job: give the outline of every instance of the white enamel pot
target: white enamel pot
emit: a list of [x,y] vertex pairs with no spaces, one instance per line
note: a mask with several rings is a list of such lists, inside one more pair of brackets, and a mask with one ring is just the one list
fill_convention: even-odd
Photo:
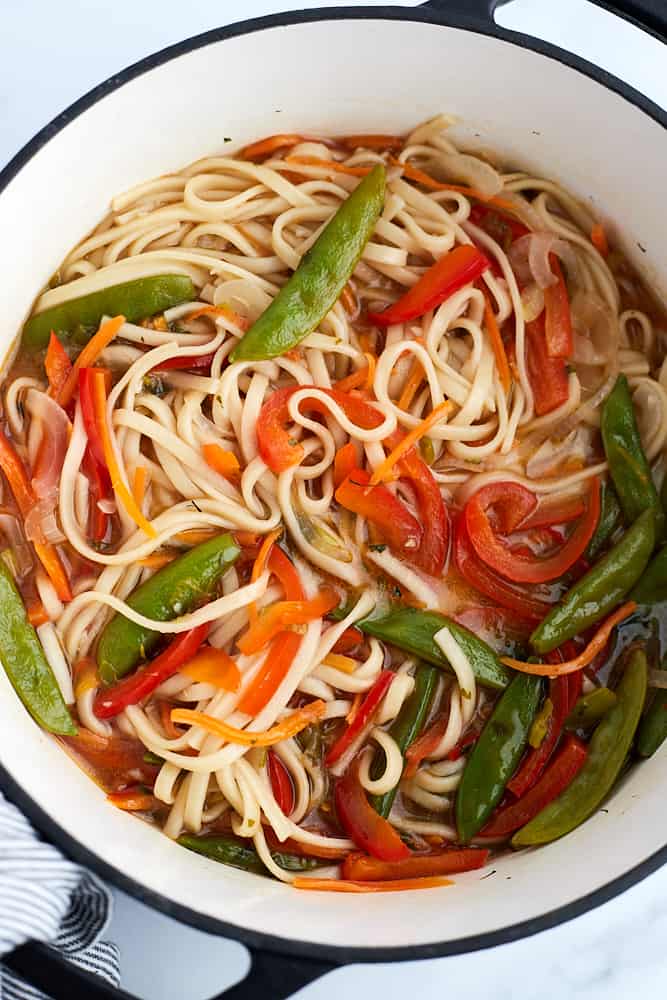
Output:
[[[648,272],[659,287],[667,288],[667,234],[662,211],[667,144],[666,115],[617,79],[555,48],[497,27],[491,18],[495,0],[444,0],[415,9],[353,8],[281,15],[209,32],[146,59],[98,87],[44,129],[0,175],[0,270],[5,288],[0,350],[5,355],[37,292],[69,249],[100,219],[112,194],[220,149],[225,135],[236,145],[279,131],[322,133],[400,132],[444,109],[463,119],[458,134],[504,152],[509,160],[558,178],[612,219],[633,261]],[[388,896],[299,893],[279,883],[217,865],[180,848],[147,825],[107,805],[101,791],[32,723],[0,670],[0,784],[49,840],[114,884],[163,911],[206,930],[241,940],[253,951],[249,978],[224,995],[238,999],[264,994],[278,1000],[339,963],[411,959],[459,953],[498,944],[540,931],[605,901],[667,862],[667,748],[629,773],[602,810],[569,836],[547,847],[494,860],[493,871],[463,874],[452,888]],[[14,953],[9,963],[54,997],[124,997],[88,976],[85,986],[53,956],[31,943]],[[667,32],[664,0],[617,0],[612,9],[664,38]]]

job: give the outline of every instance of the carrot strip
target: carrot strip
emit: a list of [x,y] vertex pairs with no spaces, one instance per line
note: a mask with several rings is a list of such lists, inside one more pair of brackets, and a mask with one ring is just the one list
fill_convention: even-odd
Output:
[[50,620],[42,602],[37,598],[26,607],[28,619],[31,625],[36,628],[44,624]]
[[359,665],[358,661],[345,655],[334,653],[329,653],[322,661],[323,664],[348,674],[353,674]]
[[371,171],[372,167],[358,166],[351,166],[332,160],[327,160],[312,156],[287,156],[284,161],[290,164],[318,167],[352,176],[360,177],[364,177]]
[[253,532],[239,531],[234,532],[238,544],[245,548],[252,548],[259,544],[260,536]]
[[249,328],[249,321],[226,304],[219,305],[221,306],[208,305],[201,307],[190,313],[184,318],[191,320],[199,318],[205,315],[221,316],[227,319],[244,331]]
[[222,650],[212,647],[205,647],[191,660],[180,669],[194,682],[208,683],[230,692],[235,692],[239,690],[241,682],[241,675],[238,667],[232,658]]
[[204,713],[194,710],[178,708],[171,710],[171,718],[174,723],[182,723],[198,726],[230,743],[247,746],[267,747],[294,736],[309,725],[322,717],[326,708],[324,700],[316,700],[297,710],[288,717],[266,731],[252,731],[238,729]]
[[262,157],[266,157],[277,150],[285,147],[297,145],[302,142],[311,141],[321,141],[319,140],[311,140],[307,137],[299,134],[275,134],[262,139],[243,147],[237,155],[244,159],[256,159]]
[[125,316],[119,315],[102,323],[97,332],[85,346],[77,358],[70,373],[57,398],[57,402],[64,408],[66,407],[74,395],[78,382],[79,369],[93,366],[101,353],[116,336],[125,322]]
[[74,689],[75,697],[77,700],[85,694],[88,690],[93,690],[99,686],[100,682],[96,661],[91,657],[84,657],[75,663],[73,670]]
[[265,609],[257,619],[237,641],[238,648],[243,654],[248,655],[259,651],[281,632],[295,625],[305,625],[325,615],[340,602],[337,594],[332,588],[324,588],[313,600],[280,601]]
[[606,258],[609,254],[609,245],[604,227],[599,223],[593,225],[591,232],[591,241],[601,255]]
[[128,514],[143,531],[151,537],[156,537],[155,529],[145,517],[141,511],[123,479],[116,457],[111,438],[106,411],[107,402],[105,376],[103,371],[95,369],[92,374],[92,382],[93,402],[97,429],[102,445],[105,460],[110,476],[113,488]]
[[134,473],[132,491],[136,504],[141,509],[145,496],[147,481],[147,468],[144,466],[136,466]]
[[373,486],[391,477],[393,467],[415,444],[423,436],[443,417],[451,411],[452,403],[447,399],[434,408],[431,413],[407,434],[376,469],[370,479],[369,485]]
[[419,360],[415,358],[400,397],[397,404],[400,409],[407,410],[411,403],[424,378],[424,373],[423,368]]
[[337,879],[309,878],[298,876],[292,881],[292,886],[297,889],[305,890],[351,893],[385,892],[432,888],[453,885],[453,881],[445,877],[435,876],[412,879],[366,882]]
[[137,561],[142,567],[157,570],[162,568],[172,562],[176,557],[176,553],[168,553],[154,553]]
[[121,792],[113,793],[107,795],[107,800],[118,808],[124,811],[147,811],[153,808],[157,801],[152,794],[134,790],[126,790]]
[[357,465],[356,452],[351,440],[337,450],[334,460],[334,469],[333,473],[334,479],[334,485],[337,487],[349,476]]
[[432,190],[450,191],[463,194],[481,201],[509,211],[514,211],[514,205],[500,196],[487,196],[477,189],[469,186],[438,181],[427,173],[409,163],[390,157],[390,162],[395,166],[401,167],[405,176],[409,179],[413,180]]
[[511,379],[508,359],[496,317],[488,294],[483,291],[485,303],[484,310],[485,323],[494,354],[500,380],[503,388],[506,393],[509,391]]
[[59,393],[72,370],[72,365],[68,355],[59,339],[52,329],[44,363],[49,384],[48,395],[52,398],[57,399]]
[[337,144],[345,148],[355,150],[360,147],[364,147],[368,149],[385,150],[385,149],[396,150],[401,150],[404,144],[404,139],[400,136],[384,134],[355,134],[341,137],[336,140]]
[[218,444],[214,443],[211,443],[202,445],[202,453],[207,464],[215,471],[225,478],[233,480],[238,479],[240,472],[240,465],[237,457],[231,450],[225,449]]
[[175,540],[182,543],[194,546],[207,541],[219,534],[219,529],[187,529],[174,535]]
[[554,677],[573,673],[589,665],[600,651],[604,648],[615,625],[629,616],[636,610],[637,604],[633,601],[628,601],[619,608],[604,621],[588,644],[577,657],[557,664],[547,663],[530,663],[521,661],[508,657],[501,657],[501,662],[510,667],[520,672],[542,676]]
[[351,706],[345,718],[348,725],[351,725],[357,715],[363,699],[363,694],[360,692],[356,692],[354,696]]
[[[263,540],[251,571],[251,583],[256,582],[265,570],[271,551],[275,542],[281,537],[283,530],[282,525],[267,534]],[[254,623],[257,617],[257,611],[256,602],[252,601],[248,606],[248,614],[250,622]]]
[[339,380],[335,384],[336,390],[348,392],[353,389],[357,389],[368,383],[370,368],[368,364],[350,373],[351,374]]
[[173,703],[162,699],[159,703],[159,712],[161,725],[168,739],[174,739],[179,738],[183,735],[183,731],[177,728],[172,720],[171,713],[174,708]]
[[358,313],[359,308],[357,299],[350,281],[344,287],[340,296],[340,300],[345,310],[349,315],[354,316]]

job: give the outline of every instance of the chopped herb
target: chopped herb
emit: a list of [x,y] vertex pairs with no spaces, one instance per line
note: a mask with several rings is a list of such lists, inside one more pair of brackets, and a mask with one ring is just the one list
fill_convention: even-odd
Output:
[[381,553],[385,551],[388,545],[384,544],[373,544],[368,546],[370,552],[372,551]]

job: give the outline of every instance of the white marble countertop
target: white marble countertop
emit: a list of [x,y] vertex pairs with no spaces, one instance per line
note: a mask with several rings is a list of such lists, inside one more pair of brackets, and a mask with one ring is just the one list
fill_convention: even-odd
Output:
[[[386,1000],[402,1000],[406,995],[428,1000],[456,995],[472,1000],[627,1000],[631,997],[653,1000],[667,996],[667,867],[609,903],[569,923],[522,941],[469,955],[400,965],[352,966],[337,971],[297,994],[300,1000],[361,1000],[372,993]],[[7,161],[40,127],[96,83],[152,51],[220,24],[293,7],[334,6],[332,2],[297,0],[143,0],[4,0],[2,7],[2,57],[0,61],[0,165]],[[240,978],[247,962],[242,946],[187,928],[116,891],[116,912],[109,936],[121,946],[124,988],[148,1000],[204,1000]],[[664,46],[582,0],[517,0],[496,14],[503,24],[546,39],[597,62],[667,108],[667,75],[664,71]]]

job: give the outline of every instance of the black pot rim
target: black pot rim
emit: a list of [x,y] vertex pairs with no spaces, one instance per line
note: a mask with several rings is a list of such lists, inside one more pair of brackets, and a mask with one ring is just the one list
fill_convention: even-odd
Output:
[[[457,955],[492,947],[528,937],[580,916],[619,895],[667,863],[667,844],[622,875],[574,901],[536,917],[491,931],[454,940],[417,945],[378,948],[333,946],[258,932],[203,914],[151,890],[108,863],[64,830],[22,787],[0,763],[0,787],[43,836],[63,850],[68,857],[88,867],[116,887],[157,910],[203,931],[236,940],[252,948],[280,954],[294,955],[337,964],[404,961]],[[93,88],[39,131],[0,172],[0,195],[22,168],[67,125],[106,96],[137,77],[177,57],[216,42],[266,29],[310,22],[342,20],[399,20],[460,28],[533,50],[595,80],[622,97],[667,129],[667,112],[624,82],[583,59],[538,39],[498,27],[490,17],[460,9],[468,0],[453,0],[451,6],[426,5],[415,8],[385,7],[345,7],[281,13],[213,29],[170,46],[144,58]],[[619,13],[601,0],[594,0],[600,7]],[[498,0],[488,0],[490,10],[498,5]]]

